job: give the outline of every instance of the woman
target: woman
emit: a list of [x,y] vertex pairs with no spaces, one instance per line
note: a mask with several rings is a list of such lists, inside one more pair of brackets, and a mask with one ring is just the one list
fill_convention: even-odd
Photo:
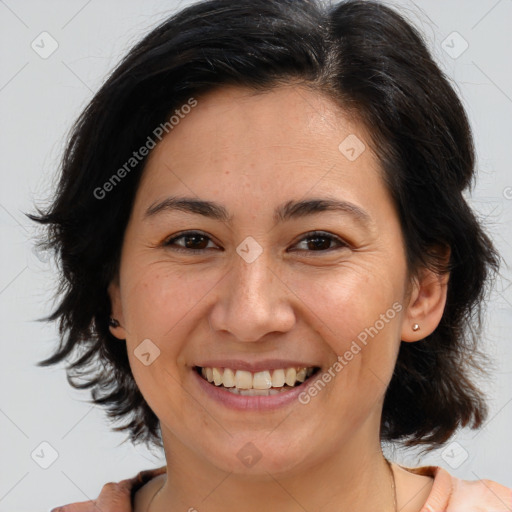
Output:
[[75,354],[69,373],[87,377],[94,401],[105,406],[113,419],[124,419],[132,440],[158,444],[165,450],[167,466],[103,488],[97,501],[71,504],[54,510],[78,512],[93,510],[124,512],[267,510],[339,510],[423,512],[512,509],[511,490],[488,480],[461,482],[439,467],[405,468],[384,459],[382,440],[433,449],[445,444],[459,426],[480,427],[486,416],[485,400],[468,375],[477,368],[477,326],[487,281],[498,265],[498,255],[462,196],[475,174],[471,131],[460,101],[414,29],[394,11],[374,2],[348,1],[329,8],[308,0],[214,0],[189,7],[163,23],[131,51],[92,100],[77,123],[65,154],[56,198],[49,210],[31,218],[49,226],[48,246],[58,251],[62,261],[62,302],[49,319],[60,321],[62,342],[55,354],[41,364],[55,364]]

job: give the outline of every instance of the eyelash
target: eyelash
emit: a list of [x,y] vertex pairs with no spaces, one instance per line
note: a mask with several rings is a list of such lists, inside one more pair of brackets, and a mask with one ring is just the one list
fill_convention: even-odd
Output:
[[[205,238],[211,241],[211,238],[205,234],[199,231],[188,231],[182,233],[177,236],[174,236],[163,243],[164,246],[170,248],[175,251],[196,254],[203,253],[210,248],[198,249],[194,249],[173,245],[178,240],[189,237],[198,236]],[[337,248],[329,248],[325,250],[313,250],[299,249],[299,251],[312,252],[329,252],[337,249],[348,248],[349,244],[338,237],[329,233],[321,231],[313,231],[305,234],[295,245],[305,240],[316,238],[322,238],[339,244]]]

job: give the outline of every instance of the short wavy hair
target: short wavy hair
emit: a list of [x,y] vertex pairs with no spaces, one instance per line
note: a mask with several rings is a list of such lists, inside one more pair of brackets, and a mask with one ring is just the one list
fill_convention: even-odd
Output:
[[[439,274],[450,272],[445,310],[436,330],[419,343],[402,343],[392,379],[386,392],[381,421],[381,440],[400,443],[407,447],[422,445],[427,451],[445,443],[459,427],[479,428],[488,414],[486,400],[473,382],[475,371],[485,372],[486,359],[480,347],[483,307],[490,282],[499,267],[499,255],[463,195],[474,183],[475,156],[471,130],[463,106],[448,79],[434,62],[421,35],[398,12],[375,1],[348,0],[330,6],[314,0],[210,0],[191,5],[168,18],[139,42],[116,67],[74,124],[62,160],[57,189],[49,207],[27,216],[46,227],[38,245],[55,253],[60,269],[59,304],[46,321],[59,321],[59,345],[51,356],[37,364],[46,367],[66,360],[67,379],[74,388],[90,389],[93,402],[104,406],[110,418],[124,422],[113,430],[128,430],[131,441],[162,446],[159,420],[141,395],[131,372],[126,347],[110,334],[108,323],[111,307],[107,287],[118,274],[123,237],[147,156],[101,200],[96,192],[171,115],[190,98],[231,84],[265,92],[279,85],[296,83],[334,99],[347,114],[362,122],[370,134],[369,144],[377,155],[398,212],[404,237],[409,276],[426,266]],[[443,261],[438,247],[450,247],[450,262]]]

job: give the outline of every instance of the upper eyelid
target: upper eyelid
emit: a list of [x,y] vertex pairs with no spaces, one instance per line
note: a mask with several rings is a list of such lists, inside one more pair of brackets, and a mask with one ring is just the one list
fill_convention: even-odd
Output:
[[339,236],[329,232],[321,230],[313,230],[300,235],[297,241],[300,241],[306,238],[314,236],[325,236],[326,238],[330,238],[338,241],[342,243],[347,243]]

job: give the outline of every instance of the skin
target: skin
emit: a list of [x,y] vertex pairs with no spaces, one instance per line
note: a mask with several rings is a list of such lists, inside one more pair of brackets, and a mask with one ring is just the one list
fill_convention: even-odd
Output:
[[[193,507],[201,512],[278,510],[283,511],[394,510],[390,471],[380,450],[379,431],[384,395],[391,378],[401,340],[414,343],[431,333],[440,321],[445,304],[447,276],[440,277],[422,269],[410,277],[406,269],[404,242],[396,210],[382,179],[378,158],[370,151],[368,132],[330,99],[317,92],[292,84],[261,93],[228,86],[198,98],[198,104],[153,150],[146,165],[124,237],[119,275],[109,288],[113,315],[121,324],[110,331],[126,343],[134,378],[148,403],[160,420],[168,472],[137,491],[136,510],[146,510],[149,499],[158,491],[149,512],[188,510]],[[402,308],[307,406],[297,402],[273,411],[234,411],[210,399],[196,384],[192,369],[200,360],[231,357],[250,361],[277,358],[307,361],[327,371],[364,329],[372,325],[396,303]],[[366,225],[345,212],[325,211],[277,223],[273,219],[274,208],[286,201],[328,197],[351,202],[367,213]],[[172,195],[192,197],[221,204],[231,216],[229,223],[182,211],[169,211],[144,219],[144,212],[154,203]],[[430,491],[432,480],[394,467],[400,511],[419,512]],[[351,133],[365,143],[366,149],[354,162],[346,158],[337,147]],[[254,262],[248,264],[235,250],[248,235],[254,238],[264,251]],[[144,366],[133,353],[143,339],[150,339],[161,352],[150,366]],[[168,247],[164,243],[185,230],[197,230],[208,237],[195,242],[202,252],[187,252],[183,237]],[[243,466],[236,453],[249,442],[258,448],[262,458],[252,467]],[[331,235],[334,241],[322,238],[319,251],[308,234],[316,229]],[[422,327],[416,332],[411,329],[416,322]]]

